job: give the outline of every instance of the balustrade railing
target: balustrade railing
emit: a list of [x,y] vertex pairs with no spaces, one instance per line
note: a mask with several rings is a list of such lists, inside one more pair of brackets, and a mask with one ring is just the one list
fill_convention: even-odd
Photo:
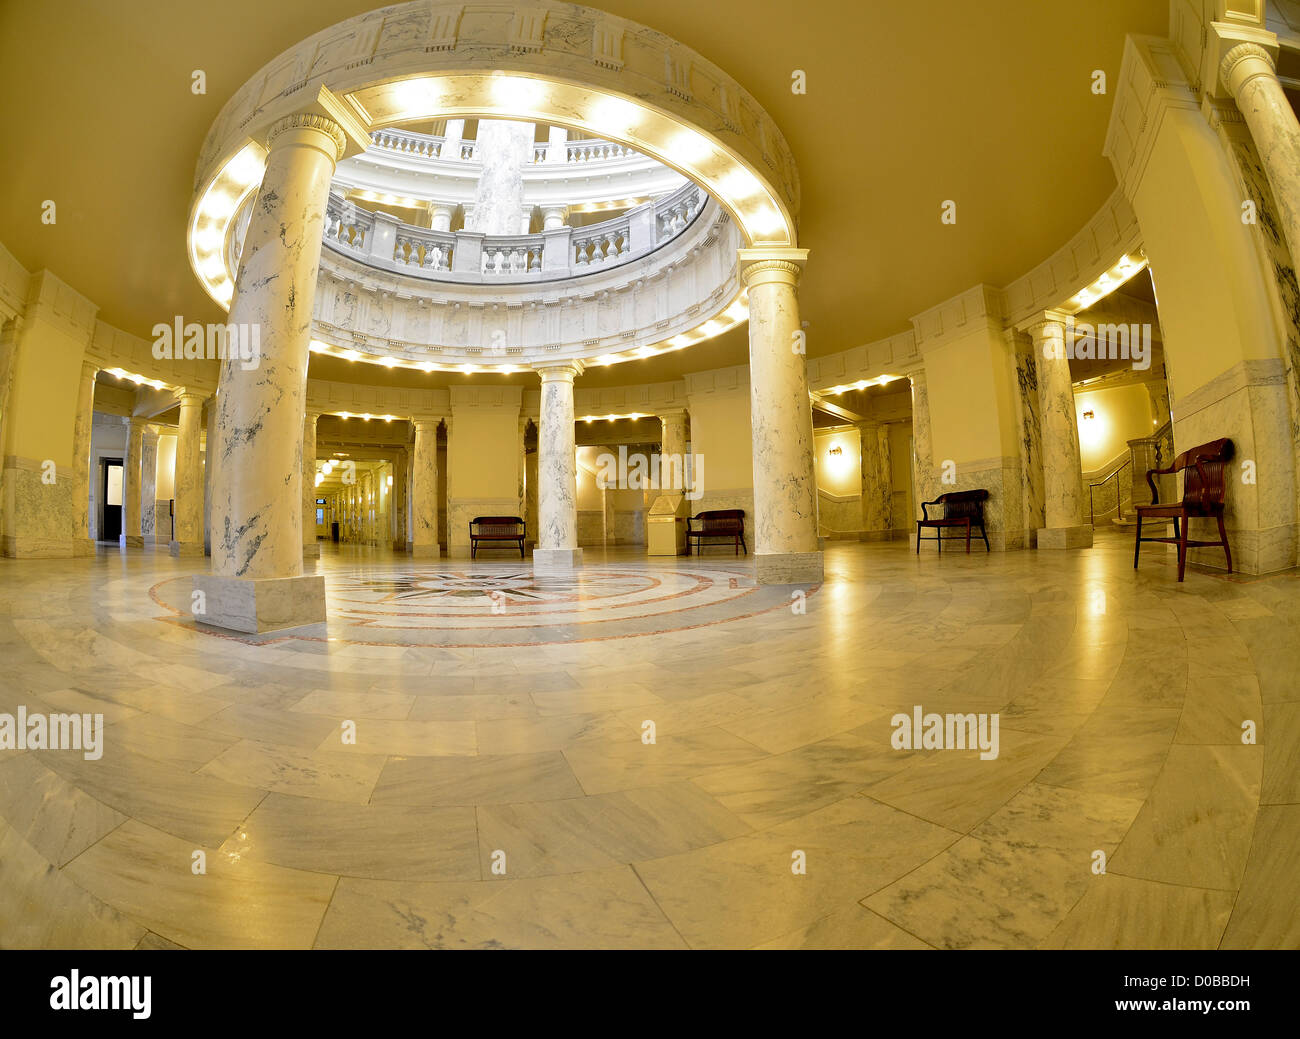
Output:
[[617,217],[581,228],[564,227],[535,234],[513,235],[486,235],[464,231],[439,231],[407,224],[388,214],[367,211],[333,193],[327,203],[323,236],[326,246],[374,266],[420,277],[467,281],[477,280],[561,278],[610,269],[648,254],[683,233],[701,211],[707,198],[697,185],[690,183],[659,200],[633,209]]
[[[449,140],[443,136],[417,133],[398,129],[384,129],[371,132],[371,140],[375,147],[419,158],[474,162],[478,160],[477,140]],[[555,161],[576,164],[582,164],[637,157],[639,153],[625,145],[593,138],[554,143],[547,141],[534,143],[531,157],[534,164]],[[556,159],[553,151],[556,147],[562,149],[562,158]]]

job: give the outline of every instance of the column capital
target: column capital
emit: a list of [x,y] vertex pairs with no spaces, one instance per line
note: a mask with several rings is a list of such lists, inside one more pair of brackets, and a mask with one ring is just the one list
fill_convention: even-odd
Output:
[[[343,128],[331,118],[311,112],[298,112],[282,118],[272,124],[267,134],[267,145],[270,151],[285,144],[300,143],[311,143],[329,154],[330,150],[324,143],[310,140],[309,133],[333,143],[333,161],[337,163],[344,156],[347,140]],[[294,131],[300,131],[292,136],[284,136]]]
[[[444,420],[441,416],[431,417],[414,417],[410,420],[413,428],[418,432],[422,430],[427,431],[431,430],[436,431],[437,427]],[[446,420],[450,426],[450,419],[446,419]]]
[[747,286],[777,282],[796,287],[810,252],[805,249],[771,246],[738,249],[742,280]]
[[1046,310],[1037,315],[1023,328],[1032,338],[1036,344],[1040,344],[1045,340],[1063,335],[1066,325],[1074,316],[1058,310]]
[[565,361],[535,363],[533,367],[539,374],[543,383],[547,382],[562,381],[572,383],[576,377],[582,374],[585,369],[582,360],[567,360]]
[[192,406],[201,406],[207,401],[207,395],[199,391],[182,388],[178,391],[177,398],[179,403],[183,406],[187,405]]
[[1242,88],[1250,81],[1260,76],[1270,76],[1276,79],[1276,59],[1265,47],[1253,42],[1245,42],[1237,45],[1227,52],[1220,64],[1219,74],[1223,83],[1234,98],[1239,98]]

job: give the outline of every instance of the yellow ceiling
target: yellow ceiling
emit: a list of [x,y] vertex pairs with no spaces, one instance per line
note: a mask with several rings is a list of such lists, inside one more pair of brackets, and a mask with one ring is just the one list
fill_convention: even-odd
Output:
[[[743,83],[781,126],[795,154],[804,187],[799,244],[812,250],[800,297],[811,357],[841,350],[903,330],[909,317],[979,282],[1004,285],[1044,259],[1087,221],[1115,187],[1111,169],[1100,153],[1112,99],[1091,93],[1091,71],[1103,68],[1115,85],[1125,32],[1167,34],[1167,0],[910,0],[904,3],[816,0],[795,12],[787,0],[601,0],[593,5],[651,26],[693,47]],[[207,323],[222,317],[193,276],[185,255],[185,227],[198,148],[222,104],[267,61],[303,37],[376,5],[362,0],[237,0],[208,4],[145,0],[92,4],[72,0],[0,4],[0,129],[6,143],[0,167],[0,239],[30,271],[47,267],[99,305],[102,319],[148,339],[153,324],[178,316]],[[745,362],[748,344],[744,326],[708,343],[657,358],[587,371],[580,385],[599,386],[673,379],[683,373]],[[313,357],[311,375],[383,384],[444,385],[467,377],[397,371]],[[940,205],[949,198],[959,203],[956,227],[940,224]],[[57,202],[57,224],[41,223],[41,205],[47,198]],[[206,71],[207,95],[191,94],[191,72]],[[807,72],[807,95],[789,90],[795,68]]]

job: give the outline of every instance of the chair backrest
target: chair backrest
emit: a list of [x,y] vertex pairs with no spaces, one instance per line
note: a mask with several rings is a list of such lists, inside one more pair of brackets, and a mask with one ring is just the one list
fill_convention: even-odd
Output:
[[1181,453],[1175,458],[1172,467],[1175,472],[1184,471],[1184,484],[1183,503],[1203,506],[1223,504],[1226,492],[1226,470],[1235,453],[1232,439],[1222,438],[1198,446]]
[[482,516],[471,519],[471,532],[479,535],[516,536],[523,527],[524,521],[520,516]]
[[703,532],[723,531],[728,532],[743,529],[744,510],[710,510],[701,512],[692,519],[701,521]]
[[962,519],[968,517],[974,520],[983,520],[983,503],[989,498],[989,492],[983,488],[963,491],[949,492],[940,495],[936,501],[944,506],[944,519]]

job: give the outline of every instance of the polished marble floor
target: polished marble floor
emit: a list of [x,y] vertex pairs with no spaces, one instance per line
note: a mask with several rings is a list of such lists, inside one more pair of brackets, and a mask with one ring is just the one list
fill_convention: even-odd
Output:
[[[193,561],[140,550],[65,561],[0,561],[0,712],[96,712],[106,721],[102,760],[67,751],[0,751],[0,947],[707,947],[817,948],[1300,947],[1300,583],[1293,574],[1253,580],[1190,571],[1184,585],[1155,551],[1134,574],[1129,541],[1114,535],[1087,552],[913,555],[904,544],[830,544],[821,588],[756,588],[732,555],[647,561],[637,550],[589,551],[579,580],[539,582],[519,560],[421,562],[359,549],[325,549],[330,624],[284,636],[236,637],[195,626],[186,610]],[[913,710],[1000,715],[999,757],[983,761],[977,750],[894,750],[891,717]],[[1243,722],[1255,722],[1257,743],[1242,743]]]

